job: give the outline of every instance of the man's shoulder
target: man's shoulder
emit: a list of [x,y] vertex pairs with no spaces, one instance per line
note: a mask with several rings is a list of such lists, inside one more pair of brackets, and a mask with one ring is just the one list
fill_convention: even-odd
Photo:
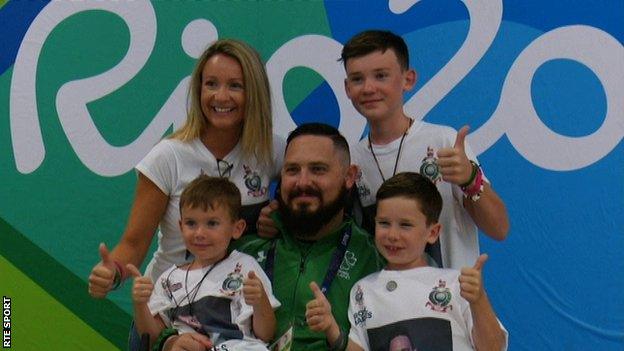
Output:
[[352,237],[349,244],[349,249],[357,252],[357,256],[365,259],[366,265],[370,266],[369,272],[377,271],[383,267],[384,260],[378,251],[375,245],[373,236],[352,221],[351,220],[352,233]]
[[267,249],[271,245],[272,241],[277,239],[266,238],[262,238],[256,234],[246,234],[240,238],[231,242],[229,247],[231,251],[235,250],[241,253],[257,258],[259,252]]

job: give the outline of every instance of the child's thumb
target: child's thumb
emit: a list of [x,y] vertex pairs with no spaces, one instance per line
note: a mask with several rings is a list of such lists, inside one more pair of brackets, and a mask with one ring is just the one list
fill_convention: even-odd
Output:
[[131,276],[137,278],[142,276],[141,272],[133,265],[134,264],[129,263],[126,266],[126,267],[130,275]]

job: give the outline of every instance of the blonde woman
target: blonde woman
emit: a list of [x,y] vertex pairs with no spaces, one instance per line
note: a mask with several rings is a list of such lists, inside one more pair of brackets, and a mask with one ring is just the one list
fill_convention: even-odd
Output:
[[279,174],[283,155],[284,141],[272,135],[271,111],[269,83],[264,66],[257,52],[246,44],[237,40],[223,39],[212,44],[201,56],[193,72],[188,94],[188,117],[184,126],[156,145],[136,167],[138,178],[135,198],[126,228],[117,246],[109,253],[105,245],[100,245],[101,261],[93,268],[89,278],[89,293],[95,298],[104,298],[108,292],[116,288],[127,275],[124,268],[129,263],[139,267],[144,259],[155,233],[158,228],[158,248],[144,273],[155,281],[169,266],[182,264],[186,259],[186,252],[179,228],[179,197],[186,185],[201,174],[225,177],[237,185],[242,195],[243,215],[248,228],[254,228],[260,209],[268,204],[269,196],[268,192],[269,182]]

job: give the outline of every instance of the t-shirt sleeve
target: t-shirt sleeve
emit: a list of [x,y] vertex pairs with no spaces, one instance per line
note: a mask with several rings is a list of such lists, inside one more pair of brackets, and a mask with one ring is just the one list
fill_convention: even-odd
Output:
[[357,323],[356,318],[360,312],[360,309],[358,309],[357,304],[355,300],[355,296],[357,289],[360,285],[360,282],[357,282],[351,289],[349,297],[348,318],[351,326],[348,335],[349,341],[355,343],[363,349],[365,350],[369,350],[368,345],[368,336],[365,327],[363,323]]
[[164,288],[165,284],[166,278],[171,271],[171,268],[162,274],[156,281],[154,284],[154,289],[151,295],[148,303],[148,307],[152,315],[160,315],[160,316],[167,327],[171,327],[171,322],[167,313],[168,310],[172,308],[171,304],[171,300],[168,295]]
[[174,184],[177,184],[176,159],[174,150],[172,146],[172,141],[168,140],[162,140],[143,158],[135,168],[139,172],[145,176],[157,186],[164,193],[168,195],[172,194],[174,190]]

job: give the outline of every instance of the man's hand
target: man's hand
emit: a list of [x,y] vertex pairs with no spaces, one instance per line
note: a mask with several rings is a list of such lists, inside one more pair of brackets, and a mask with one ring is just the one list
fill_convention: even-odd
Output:
[[111,289],[113,284],[116,270],[116,266],[110,255],[109,251],[104,243],[101,243],[99,247],[99,254],[101,258],[100,262],[94,266],[89,277],[88,291],[91,296],[97,298],[105,298],[107,294]]
[[438,160],[437,161],[444,181],[458,185],[466,184],[470,180],[472,172],[472,165],[467,157],[465,150],[465,139],[470,127],[466,125],[459,130],[453,148],[443,148],[437,151]]
[[317,282],[311,282],[309,286],[314,295],[314,299],[310,301],[306,304],[306,313],[305,313],[307,324],[312,331],[325,332],[331,328],[332,326],[337,324],[331,312],[331,305],[316,283]]
[[148,276],[142,276],[139,270],[132,264],[127,264],[126,267],[129,273],[134,279],[132,290],[132,299],[135,304],[140,304],[147,303],[149,300],[153,291],[154,286],[151,280]]
[[488,254],[482,254],[477,259],[473,267],[472,268],[466,267],[462,268],[459,278],[460,286],[460,295],[471,304],[478,302],[485,294],[482,278],[482,269],[488,258]]
[[246,303],[249,305],[254,307],[257,306],[267,299],[265,291],[262,283],[260,279],[256,276],[254,271],[249,271],[248,276],[243,282],[243,295]]
[[279,205],[278,200],[272,200],[269,204],[261,209],[259,217],[257,221],[256,227],[258,236],[265,238],[271,238],[275,237],[278,233],[277,228],[273,220],[270,216],[272,212],[278,209]]

